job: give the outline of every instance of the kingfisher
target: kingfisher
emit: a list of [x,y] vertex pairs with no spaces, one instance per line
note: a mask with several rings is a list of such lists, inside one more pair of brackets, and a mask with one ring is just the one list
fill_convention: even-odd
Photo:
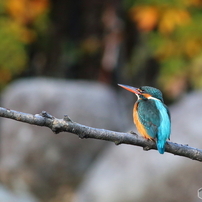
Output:
[[145,138],[151,140],[155,140],[156,142],[157,148],[160,154],[163,154],[165,150],[165,144],[168,138],[169,139],[170,139],[171,127],[171,122],[170,113],[167,106],[164,103],[163,97],[161,91],[158,89],[153,87],[147,86],[143,86],[139,88],[134,87],[126,85],[118,84],[121,87],[133,93],[135,93],[138,99],[134,105],[133,112],[133,120],[140,134]]

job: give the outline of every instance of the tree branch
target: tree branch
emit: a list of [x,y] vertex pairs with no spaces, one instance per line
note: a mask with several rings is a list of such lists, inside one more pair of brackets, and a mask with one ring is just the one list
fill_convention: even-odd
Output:
[[[156,145],[154,141],[144,139],[144,138],[134,133],[124,133],[101,129],[94,128],[83,125],[77,123],[72,121],[66,114],[63,119],[58,119],[44,111],[40,114],[36,114],[34,115],[20,112],[0,107],[0,117],[12,119],[18,121],[28,123],[33,125],[44,126],[49,128],[55,133],[64,132],[68,132],[73,133],[77,135],[81,138],[90,138],[104,140],[113,142],[118,145],[119,144],[128,144],[143,147],[144,150],[156,149]],[[171,142],[167,142],[165,149],[166,152],[185,157],[198,161],[202,161],[202,150],[184,145]]]

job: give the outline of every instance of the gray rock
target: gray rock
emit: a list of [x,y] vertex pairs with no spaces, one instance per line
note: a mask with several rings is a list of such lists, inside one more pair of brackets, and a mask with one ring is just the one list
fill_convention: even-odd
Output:
[[[20,190],[25,188],[33,193],[41,200],[46,201],[56,196],[62,187],[66,187],[66,189],[73,190],[83,177],[83,173],[87,170],[103,148],[111,143],[95,140],[81,140],[75,135],[66,133],[54,134],[47,128],[39,127],[6,119],[1,119],[2,131],[2,135],[1,139],[2,145],[1,151],[2,153],[0,162],[1,168],[0,178],[2,182],[12,187],[16,190]],[[124,129],[128,119],[124,117],[118,102],[118,98],[114,90],[107,86],[96,82],[55,80],[43,78],[36,78],[34,79],[25,79],[17,81],[8,86],[2,94],[2,107],[4,107],[23,112],[35,114],[39,113],[43,110],[58,118],[63,118],[64,114],[69,115],[72,120],[89,126],[119,131]],[[19,185],[18,181],[22,181],[23,186]]]
[[35,202],[39,201],[37,200],[32,196],[30,194],[26,194],[26,192],[24,193],[14,193],[10,191],[6,188],[4,186],[0,185],[0,202]]
[[[79,187],[74,199],[73,202],[101,202],[105,201],[116,202],[132,202],[136,201],[141,202],[151,201],[160,202],[181,201],[185,202],[196,201],[200,201],[197,196],[197,190],[202,187],[201,163],[167,153],[161,155],[156,151],[150,151],[146,152],[139,148],[134,146],[124,145],[116,146],[112,145],[104,151],[87,172],[83,181]],[[202,148],[202,92],[195,92],[186,96],[176,104],[171,107],[172,127],[171,141],[183,144],[188,144],[193,147]]]

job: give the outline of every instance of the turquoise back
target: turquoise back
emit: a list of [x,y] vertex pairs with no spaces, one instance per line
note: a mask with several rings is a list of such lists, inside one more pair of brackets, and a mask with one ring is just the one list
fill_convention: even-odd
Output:
[[165,143],[167,139],[170,139],[171,127],[170,113],[169,113],[168,109],[162,102],[158,101],[156,101],[156,105],[159,111],[160,115],[160,124],[158,128],[157,139],[157,145],[158,151],[162,154],[164,153],[165,149]]
[[147,132],[149,136],[155,139],[157,139],[157,146],[159,153],[163,154],[165,149],[165,144],[166,140],[170,138],[171,127],[170,114],[168,109],[164,103],[154,98],[150,98],[152,99],[144,99],[146,100],[141,99],[137,101],[138,103],[138,114],[140,122],[142,123]]

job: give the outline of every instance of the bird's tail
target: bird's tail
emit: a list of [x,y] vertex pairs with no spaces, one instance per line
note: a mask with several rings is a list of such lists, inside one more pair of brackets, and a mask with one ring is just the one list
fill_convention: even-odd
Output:
[[158,140],[157,140],[157,148],[160,154],[164,154],[165,148],[165,141],[160,140],[162,141]]

